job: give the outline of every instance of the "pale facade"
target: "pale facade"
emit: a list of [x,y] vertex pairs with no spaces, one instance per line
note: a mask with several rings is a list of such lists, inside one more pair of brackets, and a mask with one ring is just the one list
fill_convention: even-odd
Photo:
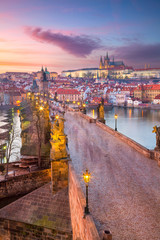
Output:
[[143,101],[143,100],[147,100],[151,102],[152,102],[155,97],[160,94],[160,85],[145,85],[147,86],[142,86],[136,87],[138,88],[134,90],[134,97],[137,98],[138,98]]
[[116,102],[117,106],[119,104],[124,104],[126,101],[126,96],[127,95],[123,94],[120,93],[116,95]]
[[70,76],[74,78],[83,78],[88,77],[93,78],[97,78],[97,74],[99,78],[100,77],[107,77],[109,73],[109,71],[105,69],[101,70],[103,69],[93,68],[86,68],[88,69],[83,69],[73,70],[63,71],[61,75],[64,77],[68,77]]
[[141,69],[137,70],[139,69],[132,71],[134,72],[130,73],[129,77],[132,78],[149,78],[147,79],[152,78],[160,78],[160,68],[152,68],[147,69]]

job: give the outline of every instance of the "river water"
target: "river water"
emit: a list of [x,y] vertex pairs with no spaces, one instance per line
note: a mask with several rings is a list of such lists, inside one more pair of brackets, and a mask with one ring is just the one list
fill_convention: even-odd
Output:
[[[21,140],[21,132],[19,112],[18,111],[14,113],[13,122],[13,127],[15,136],[13,141],[11,155],[9,163],[10,162],[18,161],[20,158]],[[4,122],[7,120],[6,113],[7,115],[7,111],[0,111],[0,126],[2,126],[8,124],[8,122]],[[0,145],[6,143],[6,145],[8,144],[7,141],[8,140],[0,139]],[[0,128],[0,134],[8,130],[1,128]],[[6,163],[6,158],[4,157],[1,161],[2,163]]]
[[[138,109],[130,108],[114,107],[114,108],[106,110],[105,111],[105,115],[106,125],[114,129],[115,127],[115,122],[114,115],[117,114],[118,116],[117,123],[117,127],[118,131],[149,149],[153,149],[156,145],[156,138],[155,133],[152,133],[153,127],[154,125],[160,126],[160,110]],[[96,109],[88,109],[86,114],[92,117],[96,119],[97,115]]]

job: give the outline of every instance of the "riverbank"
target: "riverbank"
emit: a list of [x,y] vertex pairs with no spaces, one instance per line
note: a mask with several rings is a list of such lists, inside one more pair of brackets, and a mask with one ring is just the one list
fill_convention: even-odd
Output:
[[121,107],[126,108],[141,109],[145,109],[156,110],[160,110],[160,105],[156,104],[158,105],[152,104],[141,104],[136,106],[132,105],[117,104],[113,104],[113,107]]

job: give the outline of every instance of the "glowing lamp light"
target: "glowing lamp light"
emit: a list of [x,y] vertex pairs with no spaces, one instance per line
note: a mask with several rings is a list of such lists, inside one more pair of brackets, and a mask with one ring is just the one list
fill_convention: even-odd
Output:
[[115,131],[117,131],[117,121],[118,115],[116,113],[114,117],[115,117]]
[[3,150],[6,150],[7,148],[6,144],[4,147],[3,145]]
[[80,105],[80,102],[76,103],[79,105]]
[[42,111],[43,109],[42,105],[41,107],[40,105],[39,110]]
[[67,102],[69,102],[69,99],[67,99]]
[[83,104],[83,108],[84,107],[87,105]]
[[75,104],[75,101],[73,101],[73,104]]
[[89,212],[88,199],[88,184],[90,181],[91,175],[88,170],[87,168],[85,173],[83,173],[83,177],[84,181],[86,184],[86,205],[84,209],[84,213],[85,215],[91,213]]
[[55,117],[58,121],[59,117],[57,114]]
[[85,173],[83,173],[83,178],[85,183],[88,184],[90,182],[91,174],[91,172],[90,174],[87,168]]

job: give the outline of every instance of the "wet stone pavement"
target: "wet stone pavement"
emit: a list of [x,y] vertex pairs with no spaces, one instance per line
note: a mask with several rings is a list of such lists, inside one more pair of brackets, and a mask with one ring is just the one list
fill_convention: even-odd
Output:
[[104,131],[93,123],[89,123],[84,119],[80,118],[77,114],[78,113],[68,112],[65,115],[66,120],[65,125],[65,131],[68,136],[68,142],[71,159],[81,184],[82,188],[85,194],[85,186],[82,179],[82,174],[87,167],[92,174],[92,178],[89,187],[89,206],[91,214],[92,214],[99,232],[103,230],[110,230],[113,236],[113,240],[160,240],[160,168],[155,161],[149,159],[137,152],[132,148],[117,138]]

